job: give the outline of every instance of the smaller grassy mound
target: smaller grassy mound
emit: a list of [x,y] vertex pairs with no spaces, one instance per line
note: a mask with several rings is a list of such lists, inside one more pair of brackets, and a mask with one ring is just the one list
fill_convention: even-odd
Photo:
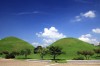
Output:
[[32,45],[25,41],[21,39],[14,37],[7,37],[0,40],[0,52],[5,51],[10,51],[8,52],[15,51],[20,51],[26,49],[28,49],[33,50],[34,48]]

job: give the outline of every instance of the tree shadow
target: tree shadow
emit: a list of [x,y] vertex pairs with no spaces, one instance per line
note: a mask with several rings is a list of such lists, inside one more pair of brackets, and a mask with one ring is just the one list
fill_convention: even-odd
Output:
[[100,60],[100,56],[96,56],[93,58]]

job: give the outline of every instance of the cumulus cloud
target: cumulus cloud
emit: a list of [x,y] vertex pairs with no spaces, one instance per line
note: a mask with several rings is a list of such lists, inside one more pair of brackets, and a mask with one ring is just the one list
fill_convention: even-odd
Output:
[[58,30],[54,27],[50,27],[52,28],[47,29],[49,28],[44,28],[44,32],[36,33],[37,36],[40,37],[48,38],[57,39],[65,37],[65,35],[63,35],[63,34],[58,32]]
[[92,29],[92,32],[96,33],[100,33],[100,28],[95,28],[97,29]]
[[87,18],[92,18],[96,17],[96,16],[94,11],[89,11],[81,15]]
[[95,18],[96,16],[95,12],[91,10],[89,11],[88,11],[84,13],[80,13],[80,15],[76,16],[75,17],[72,21],[75,22],[79,22],[85,19],[86,18]]
[[54,28],[56,27],[51,27],[49,28],[44,28],[44,31],[42,32],[36,33],[36,34],[38,37],[44,39],[42,40],[43,44],[42,45],[46,46],[54,42],[59,39],[64,38],[67,36],[62,33],[59,33],[58,29]]
[[86,35],[81,35],[78,39],[82,40],[83,41],[87,42],[91,44],[98,45],[99,43],[97,39],[93,38],[91,34],[84,34]]

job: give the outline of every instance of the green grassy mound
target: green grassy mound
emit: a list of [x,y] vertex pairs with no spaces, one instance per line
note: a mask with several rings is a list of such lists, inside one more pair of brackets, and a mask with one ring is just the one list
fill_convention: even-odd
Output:
[[96,47],[92,45],[88,43],[87,43],[75,38],[64,38],[62,39],[61,39],[55,42],[51,45],[49,46],[58,46],[62,48],[62,49],[66,54],[59,56],[58,57],[58,58],[67,59],[73,59],[73,58],[78,56],[77,53],[77,51],[86,50],[92,50]]
[[32,45],[25,41],[21,39],[14,37],[7,37],[0,40],[0,52],[5,51],[10,51],[8,52],[14,51],[18,51],[22,50],[27,49],[33,50],[34,48]]

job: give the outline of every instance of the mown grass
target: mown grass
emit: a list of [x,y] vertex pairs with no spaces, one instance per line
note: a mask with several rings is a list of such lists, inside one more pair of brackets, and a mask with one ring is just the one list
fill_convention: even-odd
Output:
[[22,50],[29,49],[33,51],[34,47],[30,44],[27,42],[21,39],[14,37],[7,37],[0,40],[0,52],[5,51],[11,52],[14,51],[18,52]]
[[72,59],[77,56],[77,51],[87,50],[92,51],[94,51],[92,50],[96,48],[96,47],[88,43],[87,43],[75,38],[65,38],[61,39],[53,43],[51,46],[57,46],[62,48],[62,52],[63,51],[66,53],[60,56],[59,57],[59,58]]
[[[88,43],[82,41],[75,38],[65,38],[61,39],[57,41],[50,45],[51,46],[57,46],[61,47],[63,52],[64,52],[64,54],[57,56],[56,59],[61,59],[57,61],[59,62],[63,62],[65,58],[66,61],[66,59],[69,60],[73,59],[74,58],[78,57],[77,52],[78,51],[86,50],[93,51],[93,49],[97,48],[96,47]],[[5,38],[1,40],[0,41],[0,53],[2,51],[6,51],[6,50],[10,52],[13,51],[18,51],[23,50],[29,48],[27,49],[31,49],[32,53],[33,54],[28,55],[27,59],[42,59],[41,58],[39,54],[34,54],[33,51],[34,47],[28,43],[27,42],[15,37],[8,37],[6,38]],[[52,58],[52,56],[48,54],[44,56],[44,60],[51,60]],[[16,59],[26,59],[23,55],[18,55],[20,56],[16,56]],[[96,57],[96,54],[94,55],[89,59],[93,60],[91,59],[96,59],[96,60],[100,59],[100,57]],[[4,55],[0,55],[3,57],[4,57]]]

